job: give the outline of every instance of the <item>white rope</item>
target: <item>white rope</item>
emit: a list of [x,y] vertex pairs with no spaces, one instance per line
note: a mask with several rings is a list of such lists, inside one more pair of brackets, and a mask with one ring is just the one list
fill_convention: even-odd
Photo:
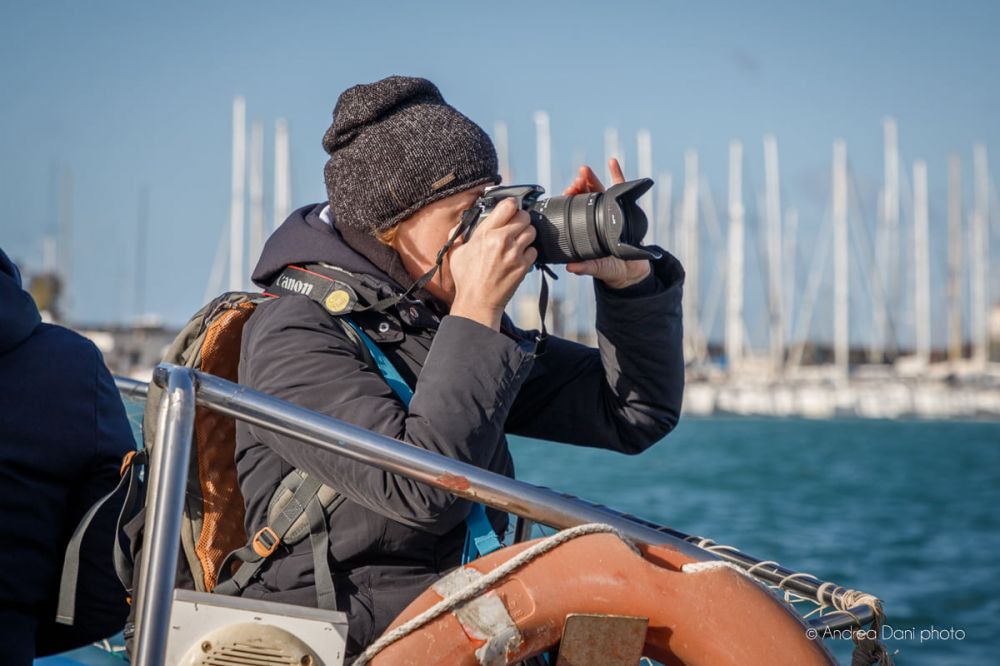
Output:
[[497,567],[461,590],[443,599],[432,607],[391,631],[383,635],[366,649],[354,662],[354,666],[365,666],[378,654],[390,645],[418,630],[438,617],[453,610],[491,588],[499,581],[517,569],[566,542],[584,535],[600,533],[612,533],[639,555],[639,549],[617,529],[607,524],[592,523],[578,526],[559,532],[530,547]]
[[823,582],[819,587],[816,592],[816,602],[823,606],[829,605],[823,601],[823,597],[828,588],[835,588],[837,587],[834,583],[830,582]]
[[760,585],[760,581],[752,576],[744,569],[731,562],[723,560],[710,560],[691,562],[682,565],[680,570],[684,573],[700,573],[708,571],[715,571],[721,569],[729,569],[734,571],[738,574],[746,577]]
[[[854,618],[855,622],[860,623],[860,619],[851,611],[857,606],[869,606],[872,610],[877,624],[881,625],[884,621],[884,614],[880,599],[868,593],[857,590],[838,587],[831,595],[833,603],[823,605],[832,605],[836,612],[844,613]],[[836,592],[840,592],[839,597]]]
[[[850,610],[861,605],[869,606],[873,611],[878,622],[884,621],[884,613],[882,609],[881,600],[873,595],[856,590],[844,588],[830,582],[824,582],[812,574],[801,572],[789,574],[783,577],[776,583],[761,578],[757,570],[764,571],[766,567],[774,567],[769,573],[776,574],[780,563],[772,560],[764,560],[745,568],[740,567],[744,572],[765,583],[767,587],[781,593],[785,602],[790,604],[805,602],[818,605],[815,609],[805,614],[804,619],[818,613],[824,615],[823,611],[833,608],[832,613],[838,612],[848,614],[860,623],[858,618]],[[718,551],[741,552],[736,547],[717,543],[713,539],[697,536],[689,536],[685,540],[715,555]],[[784,586],[794,579],[804,579],[819,584],[814,596],[807,596],[789,589]],[[824,600],[825,594],[829,595],[831,602]]]
[[753,575],[755,569],[760,568],[771,565],[777,567],[779,563],[775,561],[771,560],[765,560],[756,563],[750,567],[746,570],[747,573]]

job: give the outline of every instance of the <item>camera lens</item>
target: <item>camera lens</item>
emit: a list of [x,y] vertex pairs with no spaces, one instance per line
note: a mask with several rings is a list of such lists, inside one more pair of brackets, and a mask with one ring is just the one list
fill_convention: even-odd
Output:
[[596,215],[602,195],[598,193],[569,196],[558,196],[536,202],[529,209],[537,234],[536,245],[539,251],[539,260],[543,263],[565,263],[604,256],[598,236]]
[[614,255],[624,259],[655,258],[656,254],[639,246],[648,226],[644,213],[635,201],[653,185],[649,178],[616,185],[604,193],[591,193],[569,196],[557,196],[532,202],[528,209],[537,232],[535,245],[539,253],[539,262],[560,264]]

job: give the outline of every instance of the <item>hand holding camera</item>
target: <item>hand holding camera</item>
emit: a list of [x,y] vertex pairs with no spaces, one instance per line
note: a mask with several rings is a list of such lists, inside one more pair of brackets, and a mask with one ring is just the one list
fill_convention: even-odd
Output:
[[[604,282],[611,289],[621,289],[642,281],[651,271],[649,259],[624,260],[614,256],[609,256],[568,263],[566,267],[569,272],[579,275],[589,275]],[[563,196],[571,196],[592,192],[604,192],[605,188],[600,180],[589,166],[582,166],[577,177],[564,192]],[[620,165],[617,159],[610,159],[609,166],[613,185],[624,183],[625,179]]]
[[532,225],[528,213],[518,208],[516,200],[512,198],[501,202],[480,223],[474,236],[455,245],[450,257],[450,267],[456,287],[456,296],[451,308],[451,314],[465,317],[497,330],[505,307],[516,289],[538,258],[538,252],[532,245],[536,237],[536,230]]

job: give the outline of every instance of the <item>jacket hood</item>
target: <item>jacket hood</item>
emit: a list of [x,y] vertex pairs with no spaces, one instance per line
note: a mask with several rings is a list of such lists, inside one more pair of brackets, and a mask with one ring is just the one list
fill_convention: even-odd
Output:
[[370,261],[347,244],[338,230],[319,217],[326,204],[314,204],[295,210],[267,240],[252,275],[253,282],[263,288],[267,288],[287,265],[326,262],[352,273],[368,274],[391,283],[391,279]]
[[42,321],[36,305],[30,294],[22,289],[18,270],[16,266],[0,248],[0,354],[22,343]]

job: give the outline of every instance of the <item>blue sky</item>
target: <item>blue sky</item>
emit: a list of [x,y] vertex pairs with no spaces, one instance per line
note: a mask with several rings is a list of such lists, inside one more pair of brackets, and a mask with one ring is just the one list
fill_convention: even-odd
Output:
[[[966,187],[971,185],[971,146],[982,140],[1000,165],[999,5],[990,2],[812,2],[431,3],[239,2],[128,3],[41,0],[3,3],[0,17],[0,245],[30,270],[41,262],[41,236],[56,225],[58,192],[56,174],[71,172],[73,233],[70,314],[77,321],[117,321],[133,317],[134,233],[139,190],[146,186],[150,197],[150,250],[145,302],[169,322],[181,322],[199,306],[229,207],[231,102],[236,93],[246,96],[248,119],[265,122],[266,202],[270,201],[270,165],[275,117],[287,117],[291,136],[293,205],[324,199],[321,139],[337,96],[345,87],[396,73],[426,76],[437,83],[448,100],[490,131],[499,119],[509,126],[515,180],[535,181],[532,113],[543,108],[551,114],[556,185],[565,185],[578,159],[601,163],[605,126],[619,127],[633,177],[636,129],[651,129],[656,170],[674,173],[676,202],[685,149],[696,148],[721,213],[724,209],[728,141],[739,137],[745,144],[748,197],[763,187],[761,135],[774,131],[779,143],[784,204],[799,207],[804,267],[829,197],[829,165],[833,138],[843,137],[870,218],[882,172],[882,117],[897,117],[904,173],[917,157],[928,160],[931,197],[935,277],[943,277],[944,186],[947,154],[962,155]],[[748,284],[748,309],[759,309],[759,286]],[[864,317],[858,316],[851,335],[863,335]]]

